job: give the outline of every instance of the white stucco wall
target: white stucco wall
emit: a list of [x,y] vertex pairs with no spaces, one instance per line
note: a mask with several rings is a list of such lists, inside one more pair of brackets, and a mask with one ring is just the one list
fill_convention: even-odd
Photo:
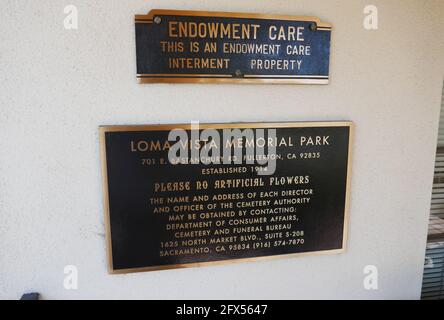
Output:
[[[335,1],[306,0],[240,1],[199,0],[139,1],[106,0],[34,1],[2,0],[0,13],[0,298],[17,299],[25,291],[39,291],[43,298],[337,298],[419,298],[420,292],[444,63],[444,0],[414,1],[377,0],[370,2],[379,8],[379,31],[367,31],[362,27],[363,9],[368,1],[351,0]],[[184,123],[192,120],[207,122],[338,120],[352,120],[356,126],[353,163],[348,251],[344,254],[283,259],[272,261],[122,275],[107,275],[98,135],[98,125],[107,124]],[[138,85],[135,78],[134,14],[143,14],[154,8],[232,11],[319,16],[323,21],[332,23],[331,82],[328,86],[244,85]],[[363,289],[363,267],[368,264],[377,265],[379,272],[379,290],[369,291]],[[79,272],[79,290],[64,290],[63,285],[63,267],[70,264],[77,265]],[[74,4],[79,10],[79,29],[75,31],[64,30],[64,6]]]

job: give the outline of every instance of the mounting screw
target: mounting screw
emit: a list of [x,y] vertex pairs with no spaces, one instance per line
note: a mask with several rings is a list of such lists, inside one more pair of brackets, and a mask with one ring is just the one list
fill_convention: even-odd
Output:
[[317,23],[316,22],[312,22],[309,27],[311,31],[316,31],[317,29]]
[[241,70],[237,69],[235,72],[235,76],[238,77],[243,77],[243,74]]
[[155,16],[153,20],[156,24],[160,24],[162,20],[159,16]]

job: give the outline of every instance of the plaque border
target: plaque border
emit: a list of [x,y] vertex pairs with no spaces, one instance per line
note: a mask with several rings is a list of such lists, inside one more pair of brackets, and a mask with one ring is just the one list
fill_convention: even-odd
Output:
[[197,262],[189,263],[119,269],[114,269],[112,255],[112,245],[109,204],[108,181],[105,136],[106,132],[125,132],[148,131],[165,131],[175,129],[191,130],[191,124],[166,124],[132,125],[103,125],[99,126],[99,133],[100,155],[102,176],[103,204],[108,272],[110,274],[122,274],[138,272],[156,271],[174,269],[198,267],[230,264],[246,262],[256,262],[305,256],[331,254],[337,254],[346,252],[348,236],[348,232],[350,201],[350,196],[352,157],[352,150],[355,126],[352,121],[321,121],[317,122],[248,122],[226,123],[207,123],[199,124],[199,129],[222,129],[227,128],[232,129],[237,128],[241,129],[246,128],[294,128],[317,127],[349,127],[349,136],[346,185],[344,213],[343,234],[342,248],[338,249],[305,252],[274,255],[203,262]]
[[[316,84],[325,85],[329,83],[330,76],[312,75],[305,77],[310,78],[314,78],[318,77],[320,79],[303,79],[304,76],[298,75],[245,75],[241,78],[237,78],[230,74],[188,74],[184,73],[176,74],[171,73],[163,74],[160,73],[156,74],[136,74],[138,84],[155,83],[189,83],[252,84]],[[318,31],[332,31],[332,24],[323,22],[316,16],[299,16],[271,14],[232,12],[208,11],[175,10],[169,9],[152,9],[146,14],[136,14],[134,20],[136,25],[139,23],[150,24],[154,23],[154,17],[163,15],[180,16],[212,17],[233,18],[258,19],[266,20],[305,21],[316,22]],[[279,79],[279,77],[285,77],[286,79]],[[292,77],[296,79],[288,79]]]

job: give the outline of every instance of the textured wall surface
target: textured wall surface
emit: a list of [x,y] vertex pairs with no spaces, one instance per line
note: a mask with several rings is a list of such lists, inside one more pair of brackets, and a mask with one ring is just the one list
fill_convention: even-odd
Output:
[[[418,298],[420,293],[443,72],[444,0],[410,1],[381,0],[373,1],[379,10],[379,30],[367,32],[362,25],[365,1],[275,0],[271,1],[161,0],[143,1],[34,1],[2,0],[0,17],[0,298],[17,299],[26,291],[39,291],[43,298],[341,298]],[[345,254],[282,259],[273,261],[112,276],[107,274],[104,233],[98,135],[98,126],[104,124],[182,123],[193,120],[208,122],[262,121],[351,120],[356,124],[352,179],[348,250]],[[240,85],[137,85],[135,76],[134,14],[147,12],[154,8],[235,11],[317,16],[333,25],[331,56],[331,82],[328,86]],[[377,265],[379,273],[379,290],[369,291],[363,288],[363,267],[368,264]],[[79,273],[79,290],[64,290],[64,265],[77,265]],[[74,4],[79,10],[79,30],[64,30],[64,6]]]

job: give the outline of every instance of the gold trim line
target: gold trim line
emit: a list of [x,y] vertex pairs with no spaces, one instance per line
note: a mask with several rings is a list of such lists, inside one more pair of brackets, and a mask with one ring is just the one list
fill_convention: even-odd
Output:
[[139,22],[143,20],[153,20],[156,15],[186,16],[209,17],[241,18],[254,19],[274,20],[295,21],[299,21],[316,22],[318,28],[332,29],[332,25],[328,23],[322,22],[318,17],[312,16],[294,16],[290,15],[268,14],[251,13],[229,12],[207,11],[198,11],[180,10],[158,9],[154,9],[150,11],[145,15],[136,14],[135,17],[136,22]]

